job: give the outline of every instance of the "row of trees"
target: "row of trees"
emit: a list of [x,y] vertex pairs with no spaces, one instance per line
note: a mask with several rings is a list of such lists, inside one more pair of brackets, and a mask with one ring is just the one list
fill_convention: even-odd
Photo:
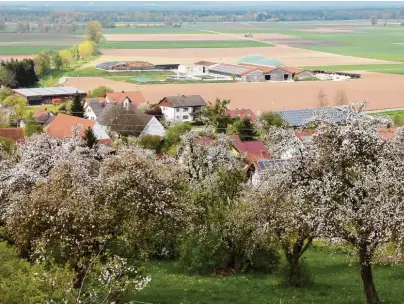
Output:
[[[94,20],[98,20],[105,28],[114,27],[116,22],[158,22],[167,23],[167,25],[178,24],[182,22],[231,22],[254,21],[290,21],[313,20],[355,20],[360,19],[371,20],[373,25],[373,20],[381,19],[385,20],[392,19],[400,20],[404,14],[404,10],[399,8],[383,9],[384,8],[366,9],[329,9],[323,10],[319,9],[295,10],[291,9],[286,11],[282,10],[272,9],[268,11],[261,8],[256,11],[251,11],[251,8],[228,10],[196,10],[180,12],[165,11],[167,12],[129,10],[125,11],[89,11],[85,12],[63,11],[42,11],[8,12],[7,17],[7,22],[13,22],[17,23],[17,31],[22,32],[27,32],[35,28],[28,23],[38,23],[38,29],[42,32],[46,32],[50,31],[61,32],[74,33],[87,22]],[[2,23],[5,30],[6,19],[3,16],[4,22],[0,22],[0,30],[2,30]]]

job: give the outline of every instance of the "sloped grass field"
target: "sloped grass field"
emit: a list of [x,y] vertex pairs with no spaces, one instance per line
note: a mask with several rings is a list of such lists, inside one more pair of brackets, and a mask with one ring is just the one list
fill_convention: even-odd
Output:
[[[241,304],[250,303],[259,304],[264,303],[268,304],[305,303],[322,304],[326,303],[345,304],[356,304],[365,302],[363,295],[359,266],[355,256],[348,257],[346,253],[318,246],[310,249],[305,255],[305,262],[312,276],[313,284],[309,287],[298,289],[289,288],[281,286],[282,275],[279,273],[267,275],[257,274],[236,275],[228,277],[223,277],[211,275],[205,276],[189,275],[182,272],[177,262],[163,261],[153,261],[148,264],[149,273],[152,279],[149,286],[140,292],[133,295],[128,296],[128,300],[157,304],[173,304],[184,303],[200,304],[223,303]],[[376,265],[374,269],[375,283],[383,303],[395,304],[404,303],[404,293],[402,283],[404,279],[404,266]]]

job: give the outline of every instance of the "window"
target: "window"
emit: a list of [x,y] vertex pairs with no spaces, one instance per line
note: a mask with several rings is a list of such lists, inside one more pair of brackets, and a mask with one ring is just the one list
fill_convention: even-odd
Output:
[[188,112],[188,108],[183,108],[183,112]]
[[184,121],[185,119],[189,119],[189,116],[188,115],[184,115],[183,117]]
[[289,75],[288,74],[284,74],[284,80],[288,80],[289,79]]
[[179,112],[179,108],[178,109],[177,107],[176,112]]

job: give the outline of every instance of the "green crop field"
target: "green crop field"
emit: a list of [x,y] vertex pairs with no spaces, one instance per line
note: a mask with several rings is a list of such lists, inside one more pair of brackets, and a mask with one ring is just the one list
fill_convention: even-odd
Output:
[[13,45],[11,46],[0,46],[0,54],[3,55],[28,55],[37,54],[43,51],[50,50],[58,50],[68,48],[72,46],[70,45],[45,45],[47,46],[39,45],[35,45],[21,46]]
[[[315,33],[304,31],[299,29],[300,22],[291,22],[284,26],[280,23],[271,23],[271,27],[265,28],[252,28],[247,25],[243,27],[240,23],[232,28],[208,27],[199,27],[203,30],[210,30],[223,33],[277,33],[318,41],[314,45],[310,44],[303,44],[297,46],[306,49],[349,56],[393,61],[404,62],[404,32],[404,27],[394,26],[367,28],[353,28],[353,32],[341,33]],[[330,45],[330,41],[337,45]],[[324,46],[320,43],[324,40]],[[396,43],[403,43],[403,44],[394,44]],[[339,26],[335,25],[336,29]]]
[[124,42],[126,41],[118,42],[106,42],[100,45],[100,49],[169,49],[192,48],[231,48],[254,47],[267,47],[272,45],[264,43],[252,41],[244,40],[236,40],[234,41],[132,41]]
[[[148,287],[127,299],[146,303],[165,304],[189,303],[208,304],[215,303],[220,304],[224,303],[239,304],[251,303],[258,304],[298,304],[303,303],[322,304],[326,303],[333,304],[356,304],[365,302],[360,276],[359,265],[354,258],[348,258],[346,254],[339,251],[318,247],[310,249],[306,254],[305,263],[312,277],[313,282],[312,286],[298,289],[288,288],[280,286],[281,276],[278,274],[267,275],[257,274],[235,275],[230,277],[189,275],[181,271],[175,262],[163,261],[150,262],[147,267],[150,271],[151,281]],[[404,265],[393,266],[387,265],[385,266],[375,266],[374,273],[375,283],[383,303],[398,304],[404,303],[404,295],[402,291],[402,284],[404,277]]]

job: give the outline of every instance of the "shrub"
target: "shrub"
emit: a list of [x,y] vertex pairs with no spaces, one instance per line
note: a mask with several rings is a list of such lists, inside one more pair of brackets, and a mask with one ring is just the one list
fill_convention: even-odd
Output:
[[110,88],[105,86],[101,86],[94,88],[95,89],[89,91],[87,95],[90,98],[105,97],[106,93],[114,92],[112,91],[114,90]]
[[13,154],[16,149],[16,146],[12,140],[8,138],[2,137],[0,137],[0,143],[1,149],[3,149],[6,153],[11,154]]
[[140,146],[146,149],[148,149],[153,150],[157,152],[157,151],[160,146],[162,139],[160,136],[156,135],[144,135],[140,137],[140,141],[139,142]]

